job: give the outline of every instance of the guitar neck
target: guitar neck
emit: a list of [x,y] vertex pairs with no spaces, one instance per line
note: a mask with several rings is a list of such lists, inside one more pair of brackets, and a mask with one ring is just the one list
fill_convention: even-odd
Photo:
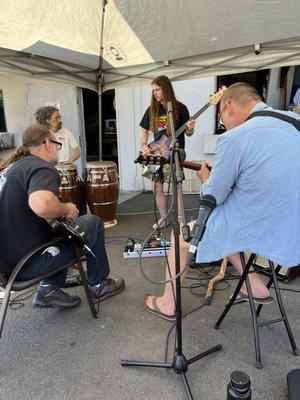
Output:
[[[189,161],[182,161],[184,162],[180,162],[180,165],[185,168],[193,170],[198,171],[201,169],[201,163],[197,163]],[[207,165],[207,167],[210,171],[211,170],[211,166]]]
[[[210,106],[210,103],[206,103],[203,107],[194,114],[191,118],[195,120]],[[177,139],[179,135],[183,133],[186,129],[187,127],[185,122],[180,128],[175,131],[175,139]],[[172,138],[169,138],[167,142],[165,143],[169,146],[172,142]]]

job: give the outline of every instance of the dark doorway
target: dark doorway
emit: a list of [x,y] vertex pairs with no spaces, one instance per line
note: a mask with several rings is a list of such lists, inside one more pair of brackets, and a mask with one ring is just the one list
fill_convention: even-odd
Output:
[[[114,90],[108,90],[102,93],[102,160],[109,160],[118,163],[117,137],[116,116],[115,108],[114,104],[115,92]],[[99,160],[99,120],[98,97],[97,93],[88,89],[82,89],[84,110],[84,118],[86,138],[86,147],[87,161],[94,161]]]
[[234,83],[240,82],[244,82],[249,84],[256,88],[258,92],[262,97],[265,102],[266,96],[267,84],[269,76],[269,69],[264,70],[242,73],[220,76],[217,79],[218,87],[224,85],[228,87],[229,86]]
[[[266,102],[268,83],[270,71],[268,70],[264,70],[242,73],[219,76],[217,78],[217,87],[219,90],[224,84],[227,88],[232,84],[239,82],[243,82],[247,83],[256,88],[256,89],[261,96],[264,102],[265,100]],[[217,128],[216,129],[216,134],[222,134],[225,130],[220,125],[216,124]],[[219,111],[220,113],[219,104],[217,108],[216,119],[218,122]]]
[[3,92],[4,91],[0,90],[0,132],[5,132],[7,131],[5,118],[4,107]]

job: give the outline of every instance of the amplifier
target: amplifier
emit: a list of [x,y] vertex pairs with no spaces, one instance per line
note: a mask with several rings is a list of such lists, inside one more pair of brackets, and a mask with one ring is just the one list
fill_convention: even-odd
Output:
[[0,149],[8,149],[14,146],[14,134],[12,133],[0,133]]
[[[291,268],[289,268],[282,266],[281,267],[277,274],[277,278],[283,282],[287,282],[295,278],[300,275],[300,264],[299,266]],[[268,261],[264,258],[259,256],[257,256],[253,264],[256,270],[257,270],[268,275],[270,275],[271,274]],[[275,270],[276,268],[276,263],[275,265]]]

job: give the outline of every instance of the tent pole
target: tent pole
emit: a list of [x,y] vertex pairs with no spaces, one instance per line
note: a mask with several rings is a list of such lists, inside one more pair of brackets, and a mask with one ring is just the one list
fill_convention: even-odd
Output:
[[107,4],[107,0],[102,0],[102,11],[101,20],[100,41],[99,64],[99,66],[97,76],[97,83],[98,99],[99,121],[99,161],[102,161],[102,139],[103,135],[102,128],[102,94],[104,86],[103,60],[103,52],[104,30],[104,24],[105,12],[105,8]]
[[102,91],[101,84],[99,85],[98,94],[98,103],[99,121],[99,161],[102,161],[102,155],[103,157],[102,150],[102,139],[103,135],[102,128]]

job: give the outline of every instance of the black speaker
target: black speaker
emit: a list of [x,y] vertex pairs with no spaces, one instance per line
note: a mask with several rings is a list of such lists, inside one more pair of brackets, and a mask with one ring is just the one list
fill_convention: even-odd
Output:
[[297,369],[290,371],[287,376],[288,396],[288,400],[299,400],[300,398],[300,369]]
[[[277,274],[276,274],[278,279],[284,282],[287,282],[294,279],[300,275],[300,265],[291,268],[281,267]],[[269,275],[271,274],[270,269],[268,262],[269,261],[263,258],[264,257],[257,256],[254,260],[253,267],[254,265],[255,269],[265,274]],[[276,263],[275,265],[275,270],[276,268]]]

